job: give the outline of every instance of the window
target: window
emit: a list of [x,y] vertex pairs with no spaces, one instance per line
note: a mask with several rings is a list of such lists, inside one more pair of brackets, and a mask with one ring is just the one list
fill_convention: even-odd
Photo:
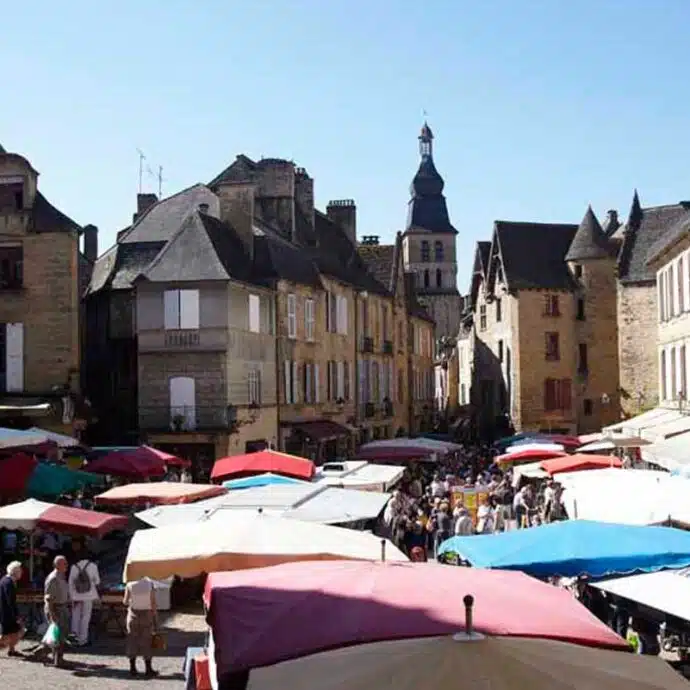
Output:
[[571,390],[572,388],[570,379],[545,379],[544,384],[544,411],[566,411],[570,410],[572,405],[571,396]]
[[687,381],[686,358],[686,346],[682,345],[679,349],[679,353],[680,377],[680,391],[679,391],[681,399],[685,400],[687,397]]
[[337,298],[337,332],[343,335],[347,335],[348,331],[348,301],[346,296],[339,295]]
[[685,301],[684,278],[684,264],[683,257],[680,257],[678,261],[677,272],[678,298],[678,313],[680,314],[685,311]]
[[259,406],[261,405],[261,372],[257,369],[250,369],[248,375],[248,402],[250,405]]
[[584,399],[583,402],[583,415],[586,416],[592,416],[593,412],[593,401],[590,399]]
[[585,301],[582,297],[577,299],[576,314],[576,319],[581,321],[585,321]]
[[351,384],[350,363],[347,361],[343,361],[343,398],[347,401],[351,400],[352,395],[351,390]]
[[480,331],[486,330],[487,326],[487,318],[486,305],[480,305],[479,311],[480,315]]
[[436,272],[436,286],[440,288],[441,287],[443,286],[442,273],[441,269],[437,269]]
[[195,379],[188,377],[170,377],[169,382],[170,414],[170,420],[172,428],[183,430],[194,430],[196,427],[196,412]]
[[369,402],[377,402],[380,398],[380,388],[379,363],[373,360],[370,364],[371,370],[369,396]]
[[548,294],[550,295],[545,295],[544,309],[543,316],[556,317],[560,316],[559,301],[559,295],[552,295]]
[[577,279],[581,279],[583,275],[583,268],[581,264],[575,264],[574,267],[574,272],[575,276]]
[[258,295],[250,294],[249,297],[249,330],[254,333],[260,333],[260,299]]
[[10,323],[4,324],[0,323],[0,392],[23,392],[24,388],[24,331],[22,323]]
[[658,314],[659,322],[664,322],[664,276],[663,272],[660,272],[657,277],[658,301]]
[[498,344],[498,356],[499,362],[503,363],[504,357],[504,341],[499,339]]
[[672,318],[676,315],[676,310],[677,302],[675,294],[675,268],[672,263],[669,268],[668,284],[669,308],[668,318]]
[[499,323],[502,321],[502,305],[501,298],[496,298],[495,302],[496,308],[496,322]]
[[398,383],[397,385],[398,403],[403,404],[404,402],[404,373],[402,368],[398,368]]
[[23,246],[0,246],[0,288],[14,289],[22,287],[23,282]]
[[466,391],[466,383],[465,385],[464,383],[460,385],[460,403],[461,405],[465,405],[467,404]]
[[582,374],[586,374],[588,371],[588,348],[586,344],[580,343],[578,347],[578,373]]
[[314,341],[315,312],[315,303],[313,299],[305,299],[305,337],[307,341]]
[[19,211],[24,209],[24,178],[20,176],[3,176],[0,180],[0,209],[7,211]]
[[545,359],[548,361],[556,361],[560,360],[559,336],[558,332],[547,332],[545,335]]
[[672,400],[675,400],[677,397],[677,373],[676,350],[674,346],[670,350],[670,373],[671,377],[670,394]]
[[164,294],[164,326],[165,330],[198,330],[200,325],[199,310],[199,290],[167,290]]
[[298,366],[295,361],[287,360],[284,363],[284,373],[285,403],[288,404],[294,404],[298,402]]
[[305,403],[318,403],[320,399],[319,384],[320,386],[319,375],[319,368],[318,364],[312,362],[308,362],[303,365],[302,390],[303,388],[303,399]]
[[424,280],[423,282],[424,288],[429,288],[430,284],[430,274],[428,269],[427,268],[424,272]]
[[293,339],[297,337],[296,306],[297,299],[295,294],[287,294],[287,315],[288,337]]
[[666,354],[664,350],[661,350],[660,357],[660,376],[661,400],[667,400],[667,377]]
[[444,247],[442,241],[437,240],[434,245],[435,257],[435,262],[444,262]]
[[421,242],[421,262],[430,262],[430,246],[428,241],[425,240]]

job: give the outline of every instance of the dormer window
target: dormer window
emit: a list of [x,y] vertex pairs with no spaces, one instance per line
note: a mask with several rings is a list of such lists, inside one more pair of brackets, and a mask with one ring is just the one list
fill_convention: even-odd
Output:
[[0,176],[0,211],[9,212],[22,211],[25,207],[24,182],[24,178],[20,176]]

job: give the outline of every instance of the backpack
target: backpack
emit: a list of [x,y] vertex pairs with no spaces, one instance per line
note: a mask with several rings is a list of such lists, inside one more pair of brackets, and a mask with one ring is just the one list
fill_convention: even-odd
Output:
[[91,579],[87,571],[89,563],[88,561],[83,567],[76,565],[78,572],[74,583],[75,591],[79,594],[85,594],[91,591],[92,585]]

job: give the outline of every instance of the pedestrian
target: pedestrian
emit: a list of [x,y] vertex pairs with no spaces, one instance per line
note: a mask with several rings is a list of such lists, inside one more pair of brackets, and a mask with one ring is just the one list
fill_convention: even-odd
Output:
[[152,641],[157,625],[157,610],[154,587],[150,579],[143,578],[138,580],[127,583],[123,600],[127,610],[126,628],[127,634],[127,654],[130,664],[130,675],[137,676],[138,672],[136,661],[139,656],[143,657],[145,665],[145,676],[152,677],[159,675],[152,667],[152,658],[153,652]]
[[16,597],[17,584],[22,576],[22,567],[20,562],[14,561],[7,566],[6,574],[0,581],[0,649],[8,647],[8,657],[22,657],[21,653],[16,650],[16,646],[25,633],[19,614]]
[[99,598],[100,575],[97,565],[88,557],[88,553],[83,543],[75,543],[76,562],[71,567],[68,580],[70,595],[72,603],[71,631],[80,647],[88,645],[90,624],[94,604]]
[[57,555],[53,562],[53,569],[46,579],[44,587],[45,614],[49,624],[53,624],[57,627],[59,634],[58,640],[53,649],[53,665],[61,668],[63,661],[65,640],[69,629],[69,587],[66,576],[68,565],[67,559],[61,555]]

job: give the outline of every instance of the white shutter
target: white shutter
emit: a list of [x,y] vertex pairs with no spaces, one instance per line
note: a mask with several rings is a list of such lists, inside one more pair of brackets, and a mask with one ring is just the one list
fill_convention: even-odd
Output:
[[288,337],[292,338],[296,338],[296,296],[293,294],[288,294],[287,299],[287,308],[288,330]]
[[198,330],[200,324],[199,311],[199,290],[179,290],[179,317],[180,329]]
[[292,403],[298,403],[300,400],[300,386],[298,366],[297,362],[293,361],[291,364],[292,370]]
[[338,326],[337,331],[341,334],[346,335],[348,331],[348,310],[347,308],[348,304],[346,296],[337,296],[337,315]]
[[292,395],[291,377],[292,371],[292,365],[289,360],[285,360],[284,365],[285,400],[285,404],[290,404],[293,402]]
[[315,362],[314,367],[314,402],[317,404],[321,402],[320,395],[320,373],[319,364]]
[[331,300],[332,296],[330,291],[326,291],[326,331],[330,333],[333,329],[331,322]]
[[258,295],[250,294],[249,297],[249,330],[254,333],[260,333],[260,299]]
[[344,375],[344,361],[338,361],[336,367],[336,399],[344,399],[345,395],[344,390],[345,386]]
[[170,407],[171,423],[174,423],[178,417],[184,418],[184,429],[193,431],[196,427],[196,410],[195,387],[195,380],[190,377],[172,377],[169,381]]
[[6,360],[5,364],[6,374],[6,392],[23,392],[24,388],[24,332],[22,323],[8,323],[6,326]]
[[180,328],[180,291],[176,290],[168,290],[164,292],[164,326],[165,330],[176,330]]

